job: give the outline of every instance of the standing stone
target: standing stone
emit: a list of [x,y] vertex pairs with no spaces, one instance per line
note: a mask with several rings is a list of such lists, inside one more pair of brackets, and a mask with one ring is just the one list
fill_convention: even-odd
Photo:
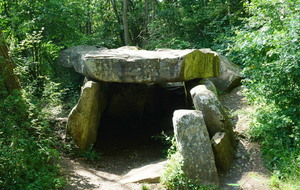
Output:
[[78,146],[80,150],[85,150],[96,141],[97,134],[97,130],[100,121],[101,115],[106,105],[106,92],[105,85],[102,83],[91,81],[87,81],[82,88],[81,95],[77,105],[73,108],[69,115],[68,119],[67,128],[67,132],[72,138]]
[[190,93],[187,93],[193,88],[196,86],[201,85],[205,85],[207,89],[212,91],[217,97],[218,95],[217,90],[213,83],[210,80],[206,79],[193,79],[195,80],[185,81],[184,82],[184,86],[186,94],[186,102],[188,107],[193,107],[193,101]]
[[205,85],[198,85],[191,90],[190,93],[192,97],[194,106],[196,110],[202,111],[207,128],[211,138],[218,132],[225,132],[228,136],[230,143],[234,148],[235,144],[235,139],[232,125],[223,107],[216,96],[213,92],[207,89]]
[[228,171],[230,167],[234,157],[234,153],[233,148],[232,148],[227,135],[225,134],[227,133],[217,132],[213,137],[211,141],[213,146],[213,150],[215,158],[217,169],[222,172]]
[[202,112],[195,110],[175,110],[173,117],[173,121],[175,137],[178,144],[179,153],[182,155],[183,163],[183,170],[187,177],[191,179],[195,182],[198,182],[205,185],[212,185],[219,186],[219,181],[213,153],[211,144],[209,136],[203,117]]

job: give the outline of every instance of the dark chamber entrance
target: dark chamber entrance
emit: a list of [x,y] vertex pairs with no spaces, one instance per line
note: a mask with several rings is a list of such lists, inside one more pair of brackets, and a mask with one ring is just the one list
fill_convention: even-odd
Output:
[[188,108],[186,101],[185,89],[182,83],[147,84],[136,84],[110,83],[109,85],[108,100],[107,107],[102,116],[98,132],[97,142],[95,144],[95,148],[106,154],[115,154],[116,152],[121,153],[122,151],[143,150],[147,149],[154,154],[161,154],[160,150],[163,148],[162,142],[152,137],[159,135],[163,131],[168,134],[173,134],[172,117],[174,110]]

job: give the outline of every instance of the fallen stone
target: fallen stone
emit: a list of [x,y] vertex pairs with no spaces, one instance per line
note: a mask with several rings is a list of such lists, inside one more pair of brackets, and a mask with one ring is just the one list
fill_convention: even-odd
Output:
[[209,136],[204,120],[203,116],[201,111],[193,110],[176,110],[173,115],[173,123],[175,136],[178,146],[179,153],[181,154],[183,161],[183,166],[182,170],[187,176],[189,178],[195,182],[199,182],[205,185],[212,185],[219,186],[219,180],[214,157],[210,140]]
[[168,161],[162,161],[155,163],[146,165],[142,167],[134,169],[125,174],[120,181],[122,184],[131,183],[159,183],[160,181],[161,174],[164,166],[167,162]]
[[242,71],[239,66],[238,66],[233,63],[228,59],[224,56],[220,56],[220,75],[209,79],[210,80],[213,82],[217,89],[220,94],[224,93],[229,92],[234,88],[235,88],[241,85],[241,81],[243,78]]
[[80,150],[85,150],[96,141],[97,133],[97,129],[100,121],[101,115],[106,105],[106,98],[107,100],[106,93],[105,84],[98,82],[88,81],[83,85],[80,98],[76,106],[73,108],[68,117],[67,128],[67,134],[69,134],[78,146]]
[[230,121],[223,107],[218,99],[215,94],[211,91],[207,89],[205,85],[199,85],[191,89],[190,93],[192,97],[194,106],[196,110],[202,111],[207,128],[211,138],[218,132],[225,132],[228,136],[230,143],[234,148],[235,146],[235,138],[233,130],[233,126]]
[[227,135],[223,132],[217,132],[213,137],[211,141],[213,146],[213,150],[215,158],[216,164],[218,171],[225,172],[229,170],[233,160],[234,156],[234,152],[232,147],[230,143]]
[[[219,75],[220,65],[219,55],[215,52],[209,49],[167,50],[151,51],[143,50],[137,50],[136,48],[128,47],[123,48],[113,49],[99,49],[91,51],[85,51],[80,49],[73,60],[74,56],[68,56],[67,51],[64,54],[63,65],[70,66],[71,64],[77,72],[96,80],[111,82],[134,83],[150,83],[173,82],[185,81],[197,78],[204,78],[215,77]],[[67,57],[73,58],[68,61]]]

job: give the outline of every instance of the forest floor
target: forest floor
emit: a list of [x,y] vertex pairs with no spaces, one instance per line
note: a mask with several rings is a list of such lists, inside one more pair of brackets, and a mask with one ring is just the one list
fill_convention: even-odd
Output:
[[[164,160],[161,153],[162,146],[149,141],[148,142],[135,141],[130,142],[121,142],[122,146],[112,149],[102,151],[103,156],[99,160],[93,161],[86,161],[81,158],[63,157],[61,163],[65,175],[67,176],[69,183],[65,188],[65,190],[126,190],[133,190],[152,189],[161,190],[165,189],[161,184],[157,183],[147,184],[129,183],[125,184],[121,183],[122,176],[132,169],[138,168],[144,165]],[[234,161],[228,173],[220,174],[221,189],[226,190],[236,189],[251,190],[266,190],[270,189],[268,183],[269,179],[268,174],[268,170],[263,166],[260,151],[260,146],[254,142],[250,142],[246,135],[249,128],[249,116],[253,109],[248,103],[242,94],[243,87],[238,87],[228,94],[220,95],[220,100],[227,111],[234,125],[236,134],[238,138],[238,143]]]

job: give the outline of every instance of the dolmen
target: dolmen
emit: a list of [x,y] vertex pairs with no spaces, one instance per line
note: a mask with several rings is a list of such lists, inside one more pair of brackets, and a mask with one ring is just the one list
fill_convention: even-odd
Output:
[[[67,134],[70,135],[81,151],[85,150],[96,141],[98,128],[105,109],[108,105],[107,101],[109,88],[108,84],[113,83],[127,84],[131,83],[138,84],[147,84],[176,83],[181,82],[187,87],[186,91],[192,105],[190,109],[174,110],[173,120],[174,132],[184,164],[183,170],[190,178],[201,181],[205,184],[219,186],[218,171],[224,171],[228,170],[233,159],[233,153],[235,145],[235,139],[232,126],[223,108],[218,99],[218,91],[222,93],[226,91],[239,83],[242,78],[238,70],[235,77],[225,72],[225,67],[220,65],[223,61],[232,66],[226,66],[226,68],[236,68],[231,62],[217,53],[209,49],[188,49],[182,50],[164,49],[160,49],[153,51],[142,50],[136,47],[131,46],[127,46],[115,49],[100,48],[93,46],[76,46],[65,50],[61,53],[60,62],[63,66],[72,68],[77,72],[85,76],[86,80],[82,88],[80,98],[77,104],[72,110],[69,115],[67,125]],[[221,80],[226,80],[226,77],[233,80],[235,84],[227,83],[223,86]],[[217,89],[214,84],[222,87]]]

